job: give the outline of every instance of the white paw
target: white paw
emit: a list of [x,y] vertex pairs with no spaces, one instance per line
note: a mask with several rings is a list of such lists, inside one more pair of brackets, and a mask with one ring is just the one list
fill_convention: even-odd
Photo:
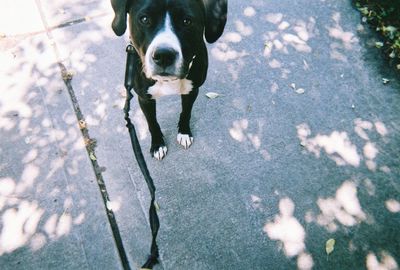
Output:
[[161,147],[159,147],[159,149],[153,152],[153,157],[158,160],[161,160],[166,156],[167,152],[167,147],[165,146]]
[[187,134],[184,134],[178,133],[177,138],[177,142],[181,145],[186,149],[188,149],[193,143],[193,137],[191,137]]

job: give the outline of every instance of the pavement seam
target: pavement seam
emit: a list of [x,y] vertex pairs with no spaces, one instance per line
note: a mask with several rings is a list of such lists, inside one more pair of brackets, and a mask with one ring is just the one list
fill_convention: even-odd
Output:
[[[52,114],[45,99],[45,96],[43,92],[43,88],[39,86],[38,88],[41,96],[42,101],[44,105],[45,111],[46,109],[47,114],[51,116]],[[88,261],[87,253],[84,247],[83,246],[83,242],[80,234],[77,234],[77,238],[79,239],[81,249],[82,249],[86,260],[86,264],[88,269],[90,269]],[[67,186],[67,193],[72,194],[70,187],[70,183],[69,179],[67,175],[65,166],[63,166],[63,171],[64,181],[66,182]],[[55,122],[53,117],[50,117],[51,125],[51,130],[53,133],[56,128],[56,122]],[[55,143],[58,149],[61,149],[58,138],[57,140],[56,138],[54,143]],[[66,214],[64,213],[72,212],[72,210],[65,208],[62,215]],[[72,206],[73,208],[75,204],[73,200],[72,199]]]
[[[139,190],[138,185],[135,181],[132,173],[130,169],[129,170],[130,166],[129,167],[125,160],[126,159],[121,157],[122,162],[123,161],[125,169],[126,167],[130,179],[136,192],[136,197],[138,200],[142,213],[145,218],[147,224],[150,228],[150,221],[148,216],[148,212],[146,208],[147,207],[145,203],[142,201]],[[164,269],[165,269],[163,262],[163,257],[160,251],[159,256],[159,264],[163,270]],[[121,153],[122,151],[121,147],[119,152]]]
[[[113,210],[107,205],[110,202],[108,193],[101,171],[99,164],[95,158],[91,158],[91,154],[94,154],[95,140],[90,137],[89,132],[86,126],[79,125],[85,144],[85,147],[94,172],[96,177],[97,182],[102,198],[108,220],[118,252],[121,264],[124,270],[130,270],[129,260],[128,260],[119,229]],[[75,115],[79,123],[86,123],[84,116],[81,110],[73,88],[71,82],[73,76],[66,76],[69,74],[66,67],[61,61],[59,51],[54,41],[51,31],[53,30],[49,28],[41,5],[40,0],[35,0],[43,25],[45,28],[45,32],[51,42],[51,45],[56,56],[56,60],[61,72],[61,76],[67,88]],[[66,27],[72,24],[65,24]],[[82,20],[81,22],[86,20]]]
[[[76,25],[84,22],[88,22],[96,18],[107,16],[111,14],[112,13],[107,12],[103,12],[101,13],[89,16],[84,16],[86,17],[66,21],[52,26],[48,26],[47,23],[42,20],[44,19],[41,15],[42,22],[44,25],[45,29],[43,30],[36,31],[25,33],[13,35],[12,34],[0,33],[0,39],[9,38],[23,38],[42,34],[46,33],[46,34],[50,31],[58,29]],[[39,11],[39,13],[42,13],[41,9],[42,8],[38,7]]]

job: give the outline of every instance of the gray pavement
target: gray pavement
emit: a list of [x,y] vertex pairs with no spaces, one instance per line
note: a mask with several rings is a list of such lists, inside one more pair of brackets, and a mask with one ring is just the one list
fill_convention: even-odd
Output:
[[[170,150],[162,163],[151,159],[148,153],[150,139],[145,120],[135,100],[132,105],[131,115],[136,126],[150,171],[155,181],[161,226],[159,234],[160,264],[154,269],[400,269],[400,87],[398,73],[388,68],[374,44],[380,39],[371,33],[348,1],[250,1],[229,1],[229,18],[224,37],[209,47],[210,66],[207,80],[194,107],[192,126],[196,142],[188,151],[175,144],[180,103],[179,97],[162,98],[158,103],[158,118]],[[112,16],[108,1],[90,1],[83,4],[77,1],[4,0],[0,5],[0,243],[0,269],[123,269],[107,214],[107,208],[113,209],[130,267],[137,270],[147,257],[151,238],[147,218],[149,194],[133,156],[122,112],[124,97],[123,79],[127,38],[115,38],[110,28]],[[105,208],[97,182],[105,182],[110,201]],[[60,65],[73,74],[68,88],[62,79]],[[327,256],[324,243],[331,238],[335,239],[334,251]],[[216,92],[221,95],[215,99],[205,98],[206,92]],[[85,119],[79,123],[75,113],[78,107]],[[89,132],[83,136],[80,130],[84,124]],[[383,84],[382,78],[390,79],[389,83]]]

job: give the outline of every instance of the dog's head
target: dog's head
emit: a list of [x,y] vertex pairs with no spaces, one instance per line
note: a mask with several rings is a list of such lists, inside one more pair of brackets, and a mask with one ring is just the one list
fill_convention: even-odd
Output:
[[114,19],[112,23],[112,28],[116,35],[120,36],[126,31],[127,23],[127,14],[129,14],[129,24],[131,39],[134,46],[141,58],[146,77],[155,80],[180,79],[186,77],[196,55],[202,47],[204,35],[208,43],[214,43],[222,34],[227,18],[227,0],[111,0],[115,15]]

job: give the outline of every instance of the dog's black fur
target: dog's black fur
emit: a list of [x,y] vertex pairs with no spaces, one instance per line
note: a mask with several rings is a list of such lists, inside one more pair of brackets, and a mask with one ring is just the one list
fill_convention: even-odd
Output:
[[127,25],[127,14],[129,14],[129,27],[131,41],[136,51],[135,58],[135,64],[134,89],[138,96],[140,106],[147,120],[152,139],[150,151],[155,158],[162,159],[166,153],[166,147],[161,130],[156,118],[156,97],[165,94],[162,88],[175,86],[179,88],[172,91],[181,94],[182,106],[178,127],[178,142],[188,149],[193,141],[190,125],[191,111],[198,94],[198,89],[205,82],[208,66],[208,57],[204,37],[209,43],[213,43],[221,36],[226,23],[227,5],[227,0],[111,0],[115,15],[112,25],[114,31],[118,36],[125,33]]

